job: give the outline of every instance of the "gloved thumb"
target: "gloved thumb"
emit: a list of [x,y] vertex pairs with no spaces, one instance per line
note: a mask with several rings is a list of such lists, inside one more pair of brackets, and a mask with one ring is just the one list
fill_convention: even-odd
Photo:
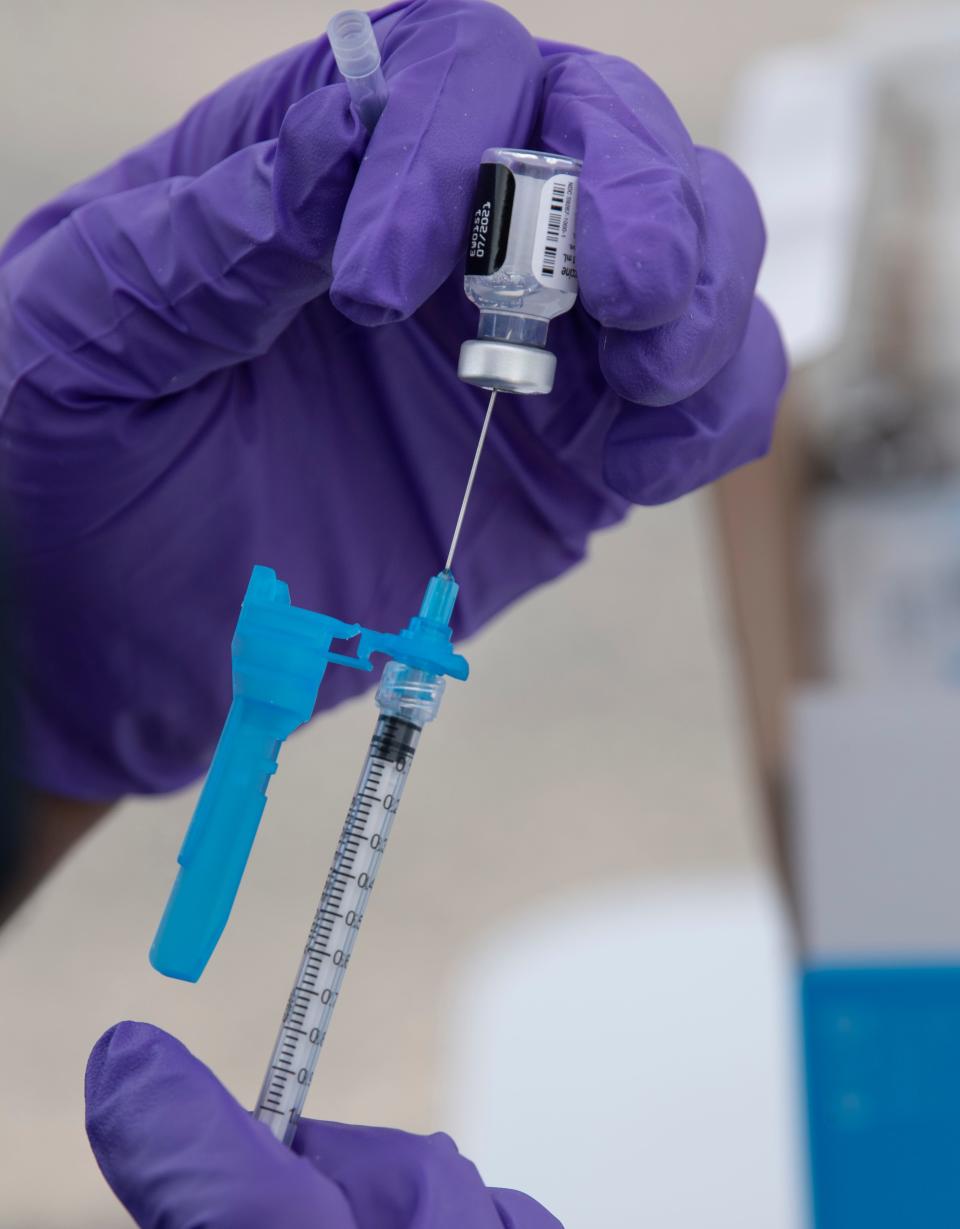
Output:
[[230,1095],[209,1070],[171,1036],[149,1024],[125,1022],[112,1027],[95,1045],[86,1068],[86,1129],[98,1163],[112,1189],[141,1228],[163,1225],[167,1229],[260,1229],[274,1225],[286,1229],[355,1229],[353,1216],[339,1186],[315,1170],[308,1161],[285,1148]]

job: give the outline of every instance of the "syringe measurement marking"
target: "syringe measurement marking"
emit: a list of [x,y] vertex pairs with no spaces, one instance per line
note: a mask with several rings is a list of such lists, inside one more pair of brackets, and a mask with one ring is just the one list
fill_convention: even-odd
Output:
[[[271,1128],[279,1137],[287,1139],[299,1115],[339,992],[383,853],[405,780],[406,771],[415,746],[414,728],[393,719],[380,719],[359,784],[347,814],[319,906],[313,920],[296,981],[289,1000],[257,1110],[274,1115]],[[378,803],[384,814],[380,831],[370,832],[366,827]],[[289,1117],[289,1123],[278,1124],[276,1119]],[[381,736],[381,726],[390,732]]]

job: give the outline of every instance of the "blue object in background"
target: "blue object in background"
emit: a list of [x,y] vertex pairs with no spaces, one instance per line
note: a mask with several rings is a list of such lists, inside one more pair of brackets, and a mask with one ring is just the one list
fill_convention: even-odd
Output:
[[[232,643],[233,699],[204,787],[178,857],[180,868],[149,955],[154,968],[165,975],[195,983],[203,972],[228,919],[266,803],[266,792],[285,738],[312,716],[328,663],[371,672],[371,654],[380,653],[411,668],[461,679],[468,677],[468,662],[451,650],[449,622],[458,590],[451,573],[442,572],[429,581],[419,613],[400,634],[378,632],[290,605],[289,589],[269,567],[254,567]],[[333,642],[359,639],[355,656],[333,650]]]
[[801,976],[810,1150],[815,1229],[935,1229],[960,1225],[960,966],[808,967]]

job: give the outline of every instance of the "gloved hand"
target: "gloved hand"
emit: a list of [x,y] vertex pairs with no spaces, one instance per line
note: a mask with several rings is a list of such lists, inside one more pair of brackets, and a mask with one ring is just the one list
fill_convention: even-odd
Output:
[[[472,631],[521,594],[581,560],[590,533],[623,517],[627,504],[669,500],[765,452],[786,368],[775,324],[753,293],[765,237],[757,205],[746,179],[719,153],[695,148],[667,99],[645,74],[618,58],[533,39],[510,14],[476,0],[408,0],[375,16],[391,97],[372,137],[354,119],[324,38],[267,61],[225,85],[167,132],[38,210],[11,236],[0,262],[0,477],[13,527],[23,622],[20,652],[28,778],[37,786],[79,798],[175,789],[205,770],[230,699],[229,641],[252,564],[272,564],[300,605],[390,631],[413,614],[427,577],[442,566],[486,398],[454,375],[460,342],[476,333],[477,313],[461,291],[465,234],[479,158],[493,144],[548,149],[584,159],[578,222],[579,307],[553,324],[549,343],[560,359],[552,396],[501,398],[458,555],[459,636]],[[320,697],[325,707],[365,685],[359,673],[331,668]]]
[[265,1126],[249,1116],[208,1070],[171,1036],[149,1025],[126,1022],[108,1031],[93,1049],[86,1074],[87,1131],[100,1168],[116,1195],[143,1229],[319,1229],[547,1229],[562,1229],[558,1220],[519,1191],[486,1188],[476,1170],[446,1135],[416,1136],[399,1131],[302,1120],[291,1152],[278,1143]]

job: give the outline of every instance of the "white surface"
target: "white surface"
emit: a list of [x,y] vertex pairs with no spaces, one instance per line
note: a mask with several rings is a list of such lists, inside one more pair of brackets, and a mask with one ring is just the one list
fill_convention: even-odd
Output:
[[601,894],[562,899],[521,920],[489,942],[462,970],[449,1050],[450,1117],[461,1145],[491,1184],[521,1187],[546,1204],[569,1229],[800,1229],[803,1185],[794,1117],[794,979],[787,927],[771,883],[758,874],[651,885],[633,881]]
[[794,853],[805,947],[813,960],[960,957],[960,894],[957,890],[957,869],[960,864],[960,774],[958,770],[958,732],[960,728],[960,692],[902,687],[865,690],[818,688],[803,692],[794,703],[792,745]]

